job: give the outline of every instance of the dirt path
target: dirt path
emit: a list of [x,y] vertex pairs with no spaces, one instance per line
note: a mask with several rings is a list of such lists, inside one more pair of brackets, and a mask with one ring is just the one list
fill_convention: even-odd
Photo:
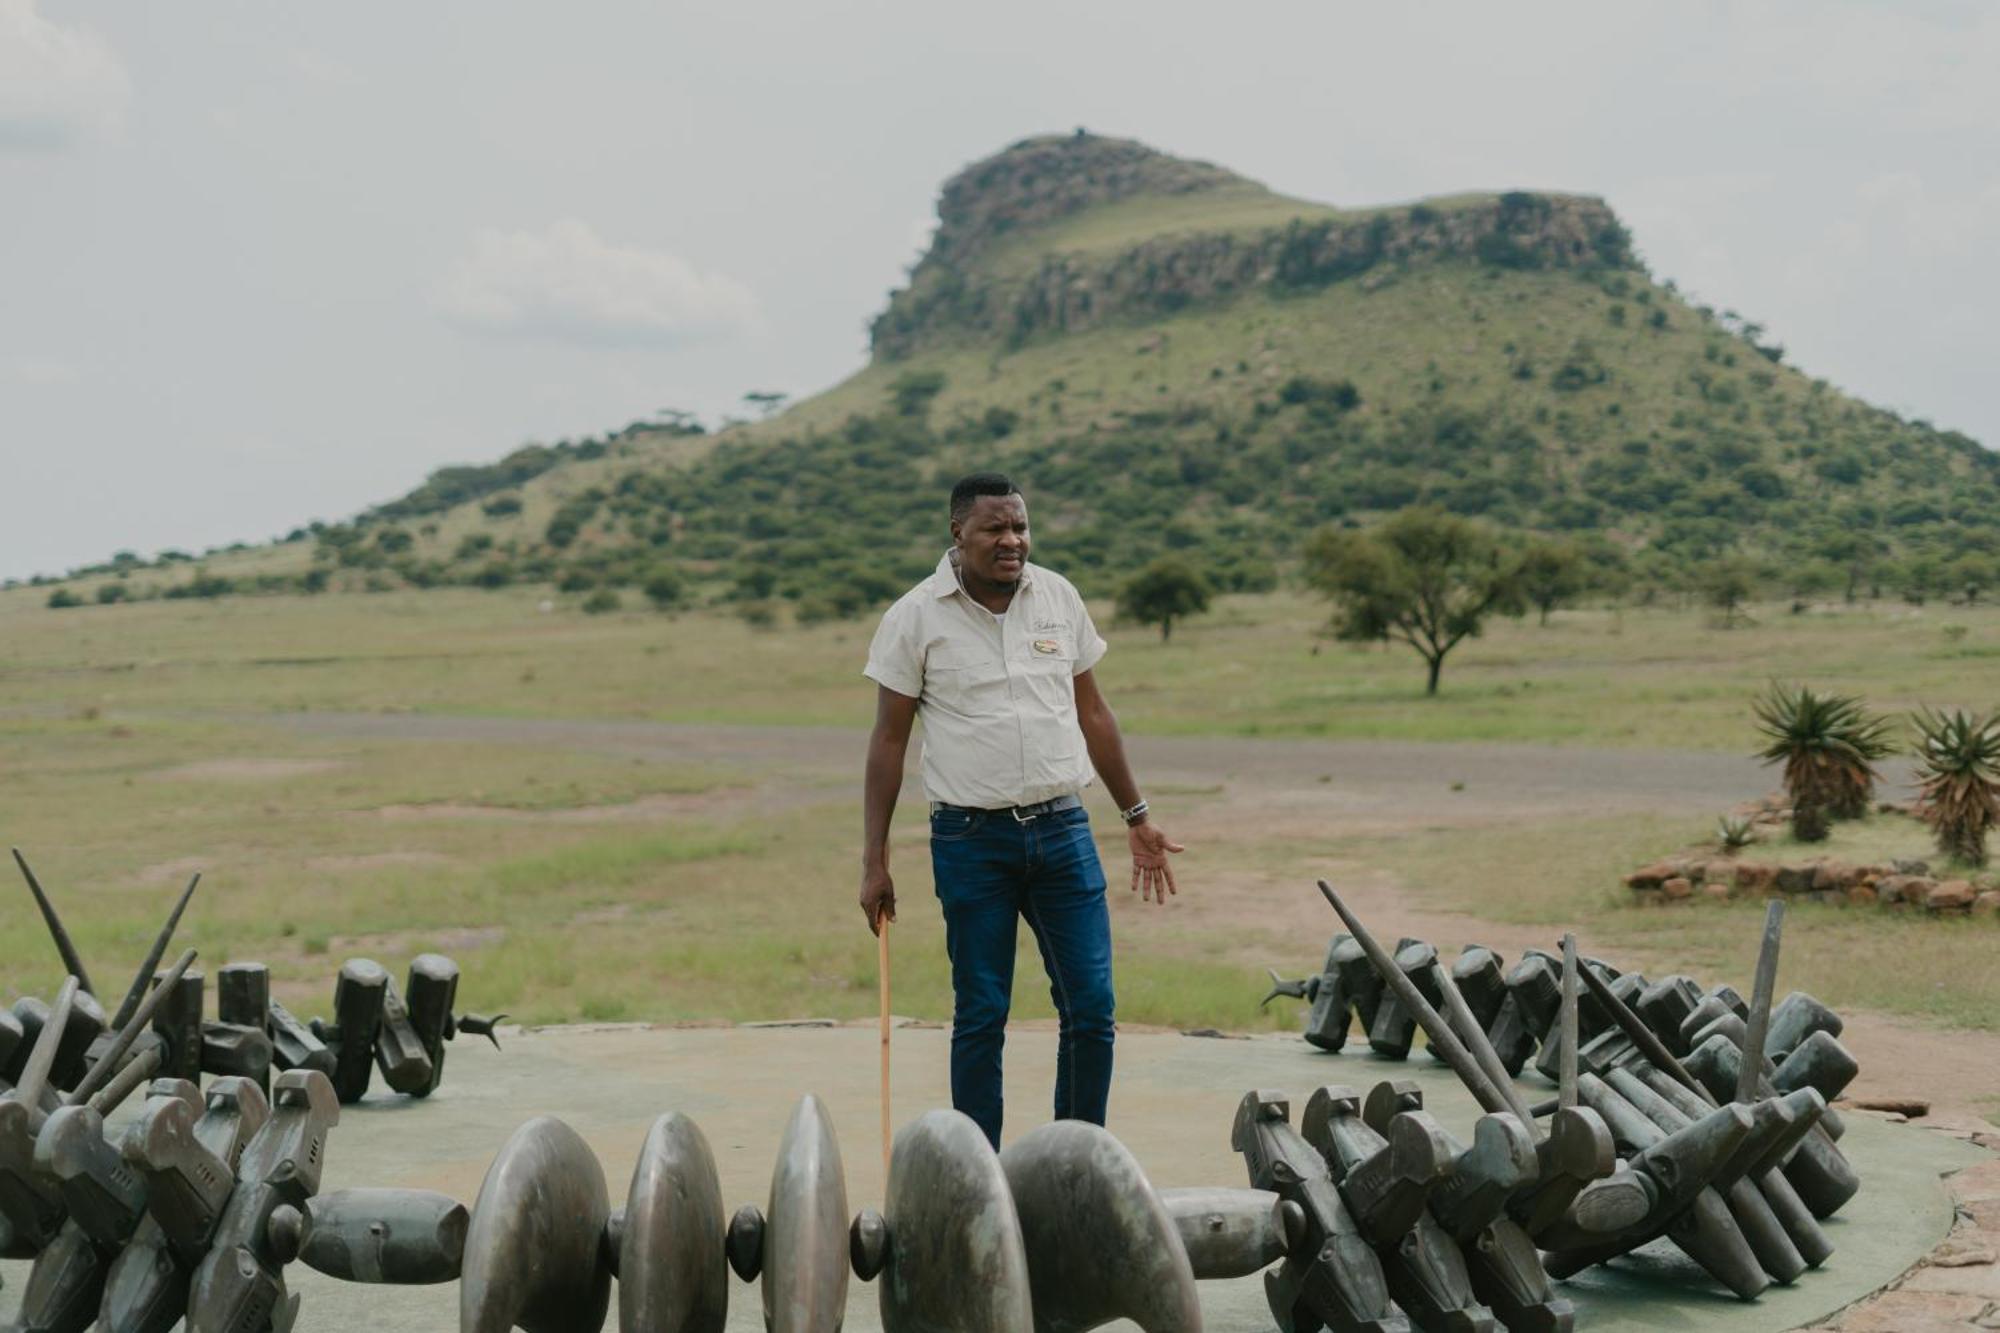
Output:
[[[1769,773],[1749,758],[1699,752],[1627,751],[1511,744],[1447,744],[1154,736],[1131,739],[1134,761],[1154,793],[1199,796],[1177,827],[1191,842],[1207,834],[1301,840],[1611,815],[1625,812],[1706,815],[1769,789]],[[499,743],[625,754],[720,768],[738,784],[707,799],[721,815],[733,799],[745,809],[837,798],[858,778],[864,736],[847,729],[407,715],[300,713],[243,719],[302,734],[364,739]],[[2000,1034],[1942,1031],[1863,1011],[1849,1015],[1844,1038],[1863,1067],[1852,1096],[1922,1096],[1943,1116],[1976,1115],[2000,1093]],[[1549,945],[1549,929],[1499,923],[1414,900],[1380,867],[1330,862],[1315,872],[1337,877],[1357,910],[1383,935],[1425,938],[1450,951],[1475,940],[1508,953]],[[1325,906],[1301,891],[1295,870],[1232,872],[1178,906],[1190,927],[1258,922],[1266,938],[1321,941],[1330,933]],[[1616,961],[1650,970],[1672,970],[1673,958],[1645,956],[1643,947]],[[1263,944],[1245,945],[1245,962],[1293,964],[1297,958],[1253,958]]]

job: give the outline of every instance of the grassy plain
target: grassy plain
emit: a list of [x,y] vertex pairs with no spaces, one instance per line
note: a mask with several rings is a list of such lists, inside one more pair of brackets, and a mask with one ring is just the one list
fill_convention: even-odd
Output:
[[[296,713],[424,714],[864,727],[870,700],[858,673],[870,626],[757,629],[716,613],[580,615],[564,597],[516,589],[146,604],[49,612],[34,589],[0,594],[0,838],[24,847],[67,912],[87,960],[108,975],[132,965],[171,895],[195,868],[208,876],[187,930],[211,968],[234,957],[271,961],[286,998],[323,1011],[340,958],[363,952],[398,970],[416,951],[436,947],[466,965],[468,1005],[527,1019],[743,1019],[871,1013],[874,951],[851,906],[854,816],[850,777],[756,773],[740,766],[599,745],[418,740],[287,727]],[[1099,673],[1130,732],[1520,742],[1635,749],[1748,750],[1747,700],[1773,675],[1861,692],[1885,711],[1921,703],[1990,706],[1999,692],[2000,611],[1881,604],[1792,615],[1762,607],[1752,628],[1721,631],[1692,610],[1565,611],[1549,626],[1504,622],[1450,659],[1442,697],[1428,700],[1408,651],[1341,646],[1314,637],[1322,609],[1296,594],[1233,599],[1179,629],[1172,644],[1126,629]],[[1495,920],[1575,925],[1605,950],[1699,971],[1741,972],[1755,904],[1642,913],[1613,886],[1630,864],[1707,836],[1706,820],[1559,819],[1530,827],[1424,828],[1383,835],[1218,839],[1214,860],[1289,883],[1331,860],[1379,868],[1418,903]],[[1993,926],[1801,907],[1789,937],[1787,979],[1830,1000],[1971,1027],[2000,1028]],[[1121,1014],[1127,1021],[1240,1029],[1295,1021],[1255,1011],[1260,961],[1307,970],[1320,946],[1265,923],[1152,915],[1119,900]],[[897,1010],[944,1019],[949,990],[933,911],[913,910],[897,931]],[[0,892],[0,989],[47,991],[56,968],[24,892]],[[895,852],[905,902],[928,897],[921,814],[906,800]],[[1023,961],[1019,1011],[1046,1014],[1038,967]],[[1879,822],[1842,835],[1877,842],[1901,836]]]

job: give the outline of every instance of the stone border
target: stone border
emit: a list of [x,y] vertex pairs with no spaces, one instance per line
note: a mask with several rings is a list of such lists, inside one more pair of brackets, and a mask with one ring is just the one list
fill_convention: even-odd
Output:
[[1978,879],[1941,879],[1931,876],[1926,862],[1914,861],[1856,865],[1830,856],[1789,863],[1742,861],[1730,856],[1689,854],[1661,859],[1626,875],[1623,882],[1643,906],[1707,899],[1783,896],[1841,905],[1882,905],[1894,910],[1916,908],[1935,915],[2000,917],[2000,888],[1983,875]]

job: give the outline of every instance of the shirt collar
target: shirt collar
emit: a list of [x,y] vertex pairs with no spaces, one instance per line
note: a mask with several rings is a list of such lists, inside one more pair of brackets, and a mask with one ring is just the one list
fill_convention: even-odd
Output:
[[[942,557],[931,579],[931,593],[937,600],[943,600],[962,590],[958,577],[954,556],[955,548],[948,548]],[[1034,567],[1031,563],[1024,563],[1017,585],[1017,592],[1026,590],[1031,586]]]

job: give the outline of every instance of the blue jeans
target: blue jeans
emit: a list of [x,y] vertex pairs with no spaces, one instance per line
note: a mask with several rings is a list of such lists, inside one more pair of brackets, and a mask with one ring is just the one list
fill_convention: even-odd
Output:
[[1003,1115],[1002,1055],[1012,987],[1018,919],[1025,917],[1038,943],[1061,1024],[1053,1106],[1055,1118],[1105,1123],[1115,1028],[1106,884],[1083,808],[1018,821],[1008,812],[935,811],[931,817],[931,850],[936,890],[942,905],[955,999],[950,1066],[953,1106],[976,1122],[998,1149]]

